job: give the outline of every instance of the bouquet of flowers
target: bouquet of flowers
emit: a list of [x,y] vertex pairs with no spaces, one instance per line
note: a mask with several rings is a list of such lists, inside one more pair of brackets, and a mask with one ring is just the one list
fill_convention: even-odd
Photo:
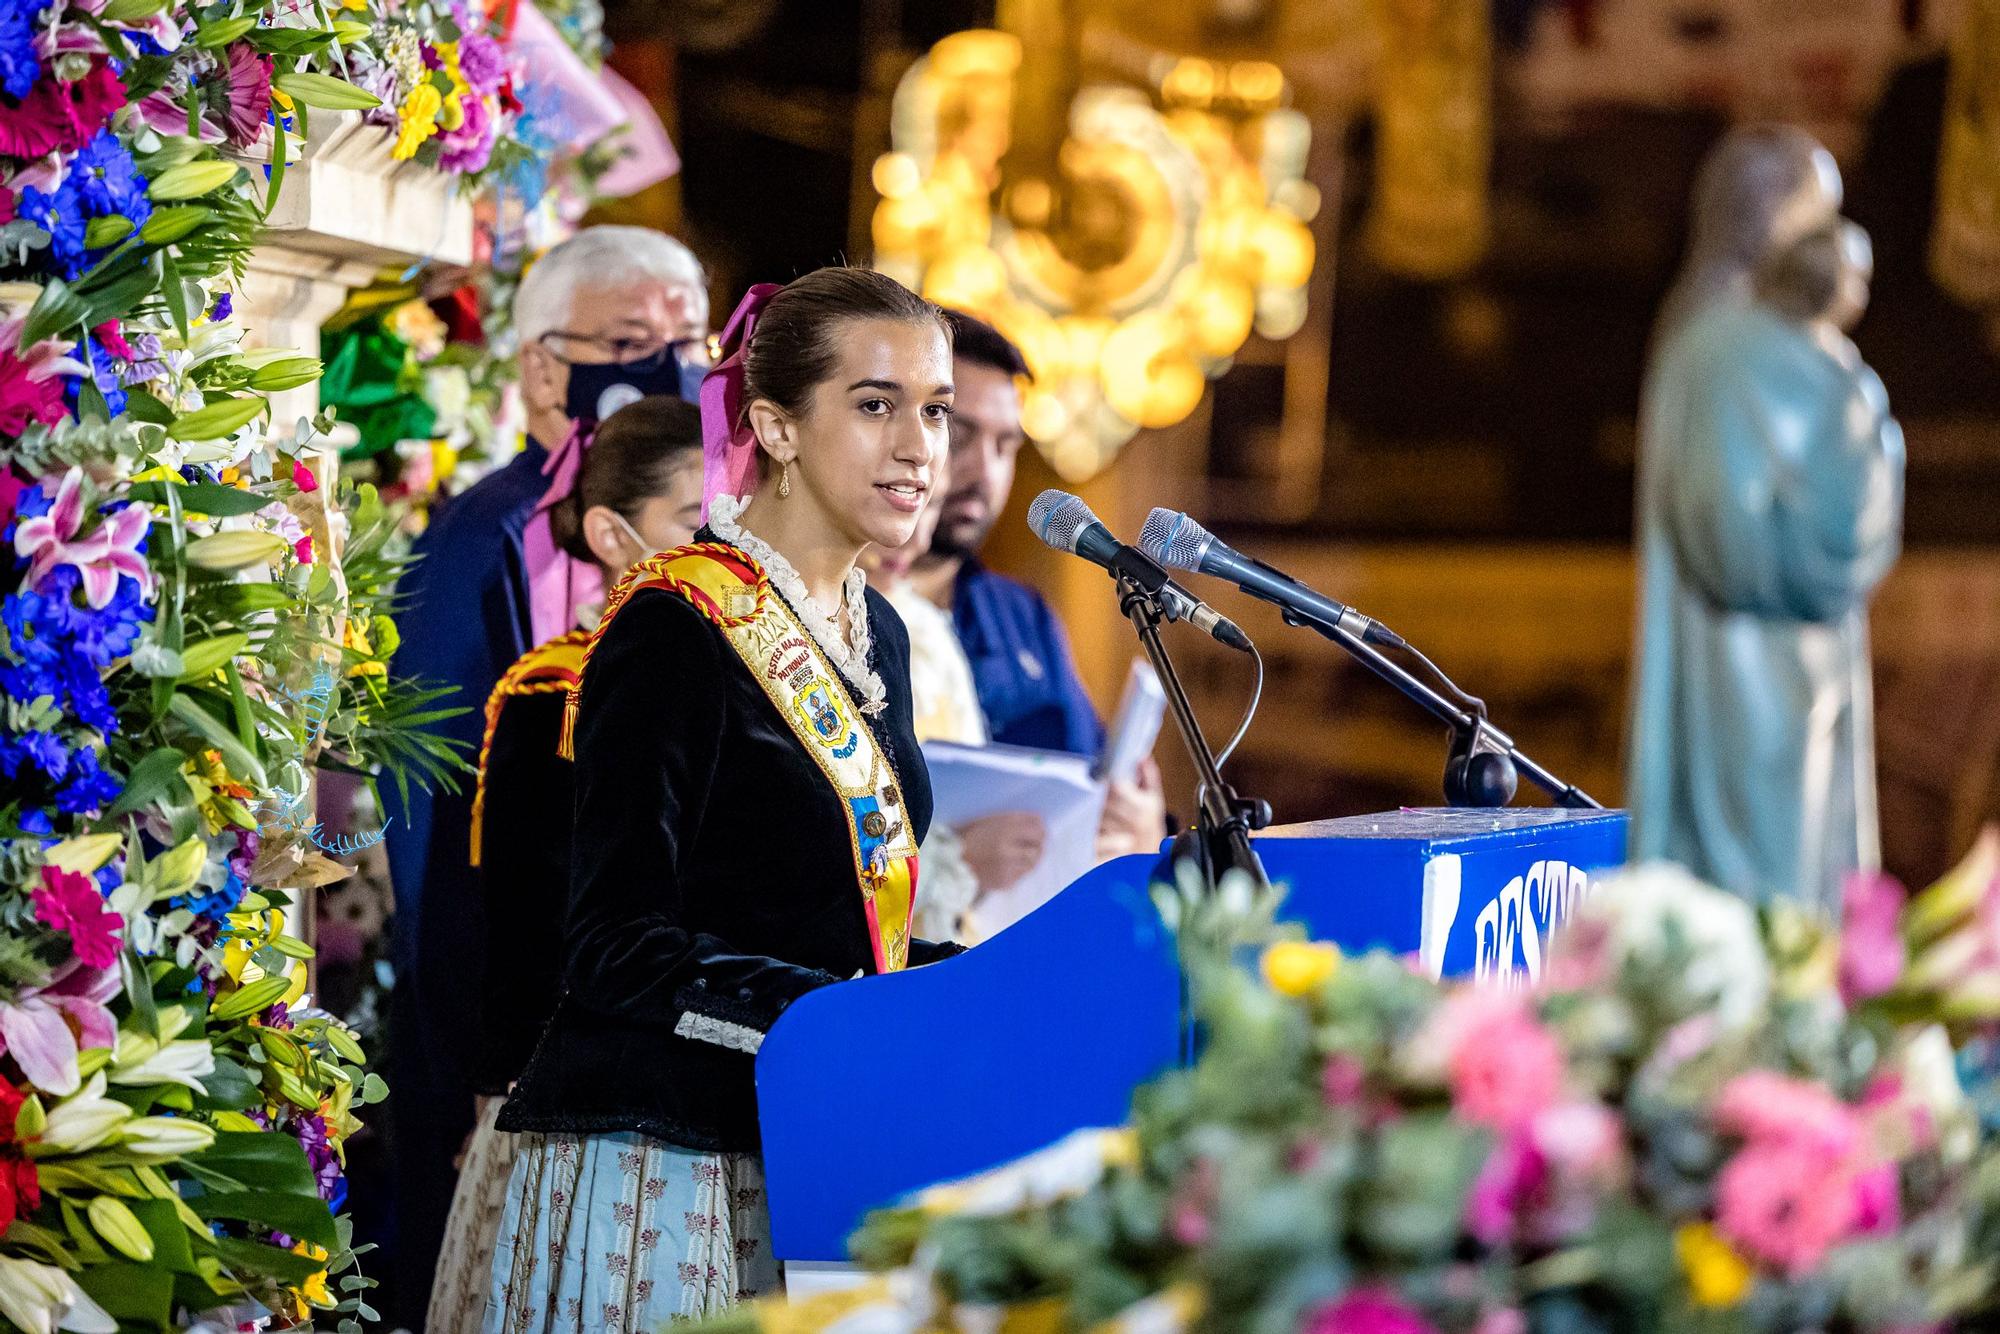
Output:
[[398,160],[413,160],[473,182],[505,174],[533,155],[512,132],[512,123],[522,110],[496,24],[475,0],[375,0],[379,7],[371,14],[374,42],[356,57],[356,80],[380,99],[380,107],[369,112],[368,119],[396,132],[391,155]]
[[369,37],[368,25],[288,0],[197,10],[156,0],[29,0],[0,15],[0,553],[0,1141],[0,1318],[23,1331],[177,1328],[195,1311],[302,1320],[313,1307],[338,1312],[344,1329],[370,1317],[344,1219],[342,1153],[362,1107],[385,1093],[346,1027],[310,1003],[307,946],[295,933],[299,896],[346,873],[304,811],[316,767],[440,777],[454,763],[449,750],[411,730],[429,715],[428,698],[388,681],[392,525],[371,492],[339,487],[311,423],[272,429],[267,395],[317,378],[317,359],[281,349],[246,350],[230,296],[313,108],[365,109],[377,99],[335,73]]
[[[875,1330],[936,1328],[1307,1331],[1311,1334],[1522,1334],[1526,1331],[1875,1331],[1883,1334],[1984,1327],[2000,1312],[2000,1142],[1961,1082],[1945,1017],[1968,1014],[1969,998],[1940,977],[1910,978],[1895,959],[1864,998],[1851,989],[1857,952],[1821,925],[1783,912],[1766,915],[1673,869],[1647,868],[1608,882],[1572,922],[1536,991],[1435,983],[1387,955],[1344,958],[1329,945],[1279,939],[1244,966],[1215,946],[1257,920],[1189,895],[1164,900],[1190,948],[1205,1045],[1199,1062],[1142,1090],[1126,1129],[1083,1133],[1029,1160],[875,1215],[854,1239],[856,1254],[885,1275],[870,1288],[790,1312],[745,1311],[732,1323],[778,1329],[861,1322]],[[1890,921],[1892,930],[1933,935],[1947,899],[1971,915],[2000,911],[2000,884],[1976,861]],[[1872,999],[1901,992],[1931,996],[1892,1012]]]

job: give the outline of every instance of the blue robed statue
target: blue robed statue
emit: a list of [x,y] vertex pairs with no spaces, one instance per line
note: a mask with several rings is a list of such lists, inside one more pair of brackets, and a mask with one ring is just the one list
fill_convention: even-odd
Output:
[[1639,492],[1640,636],[1627,769],[1634,860],[1666,858],[1754,899],[1792,898],[1834,911],[1846,874],[1879,865],[1867,603],[1900,552],[1904,449],[1882,385],[1846,335],[1865,307],[1871,264],[1866,233],[1838,217],[1839,179],[1826,152],[1797,131],[1756,129],[1726,138],[1699,184],[1691,262],[1661,321],[1642,412]]

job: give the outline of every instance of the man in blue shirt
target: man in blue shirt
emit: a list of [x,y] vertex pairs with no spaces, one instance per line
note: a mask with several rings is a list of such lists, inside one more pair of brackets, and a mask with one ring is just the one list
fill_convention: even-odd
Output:
[[[1020,351],[993,327],[956,311],[947,313],[954,332],[954,392],[950,482],[929,556],[918,562],[909,577],[920,591],[951,612],[954,627],[970,664],[979,701],[993,742],[1075,753],[1097,759],[1106,732],[1077,673],[1066,634],[1049,603],[1033,588],[983,567],[976,555],[1010,498],[1019,450],[1025,442],[1018,382],[1030,374]],[[1157,849],[1165,824],[1157,769],[1149,760],[1135,783],[1114,783],[1108,794],[1098,845],[1102,857]],[[968,857],[976,859],[976,835],[967,827]],[[1040,833],[1033,834],[1038,857]]]
[[[414,548],[415,562],[399,582],[401,643],[392,666],[397,677],[453,689],[438,705],[468,710],[433,727],[464,745],[470,762],[483,734],[484,706],[500,675],[539,640],[574,625],[538,626],[528,523],[553,479],[543,469],[577,418],[598,419],[646,393],[678,391],[705,363],[707,295],[702,267],[681,243],[652,229],[619,226],[586,228],[536,261],[517,291],[513,309],[528,437],[518,455],[442,505]],[[480,900],[477,873],[469,864],[471,781],[462,776],[456,792],[411,789],[406,803],[385,787],[388,853],[396,907],[393,954],[396,972],[389,1029],[394,1193],[390,1239],[396,1316],[414,1328],[423,1318],[455,1181],[455,1161],[476,1112],[470,1063],[479,981]],[[550,886],[550,923],[559,923],[566,886]]]

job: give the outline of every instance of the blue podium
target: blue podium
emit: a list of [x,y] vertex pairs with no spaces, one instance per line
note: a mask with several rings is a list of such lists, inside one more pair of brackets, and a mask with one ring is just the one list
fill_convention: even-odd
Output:
[[[1134,856],[1099,866],[1025,919],[964,955],[932,967],[857,981],[806,995],[770,1031],[756,1062],[773,1251],[788,1263],[827,1264],[846,1260],[846,1239],[865,1213],[928,1185],[969,1175],[1039,1149],[1078,1128],[1122,1123],[1135,1088],[1185,1057],[1188,1032],[1183,983],[1172,939],[1155,912],[1146,885],[1157,859]],[[1272,880],[1289,889],[1281,915],[1352,953],[1377,948],[1418,957],[1433,976],[1538,976],[1549,937],[1590,888],[1592,874],[1623,863],[1626,819],[1621,811],[1413,810],[1271,828],[1255,840]]]

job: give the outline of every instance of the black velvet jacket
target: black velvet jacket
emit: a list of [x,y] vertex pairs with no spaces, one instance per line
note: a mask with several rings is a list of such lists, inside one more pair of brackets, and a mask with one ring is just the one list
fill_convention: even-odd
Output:
[[574,800],[571,764],[557,753],[567,692],[556,690],[508,697],[498,715],[485,765],[480,874],[486,939],[479,1049],[474,1067],[476,1092],[503,1095],[522,1073],[555,1005],[563,962],[553,936],[568,890]]
[[[841,800],[721,632],[676,593],[652,588],[634,593],[604,631],[585,670],[574,742],[576,809],[561,1000],[499,1123],[508,1131],[635,1132],[703,1151],[756,1151],[760,1145],[750,1053],[675,1033],[685,1015],[762,1033],[798,995],[875,968]],[[897,775],[918,839],[929,829],[933,793],[913,729],[907,631],[890,605],[871,590],[867,595],[873,665],[888,689],[888,707],[871,724]],[[959,947],[912,941],[910,964],[933,963]]]

